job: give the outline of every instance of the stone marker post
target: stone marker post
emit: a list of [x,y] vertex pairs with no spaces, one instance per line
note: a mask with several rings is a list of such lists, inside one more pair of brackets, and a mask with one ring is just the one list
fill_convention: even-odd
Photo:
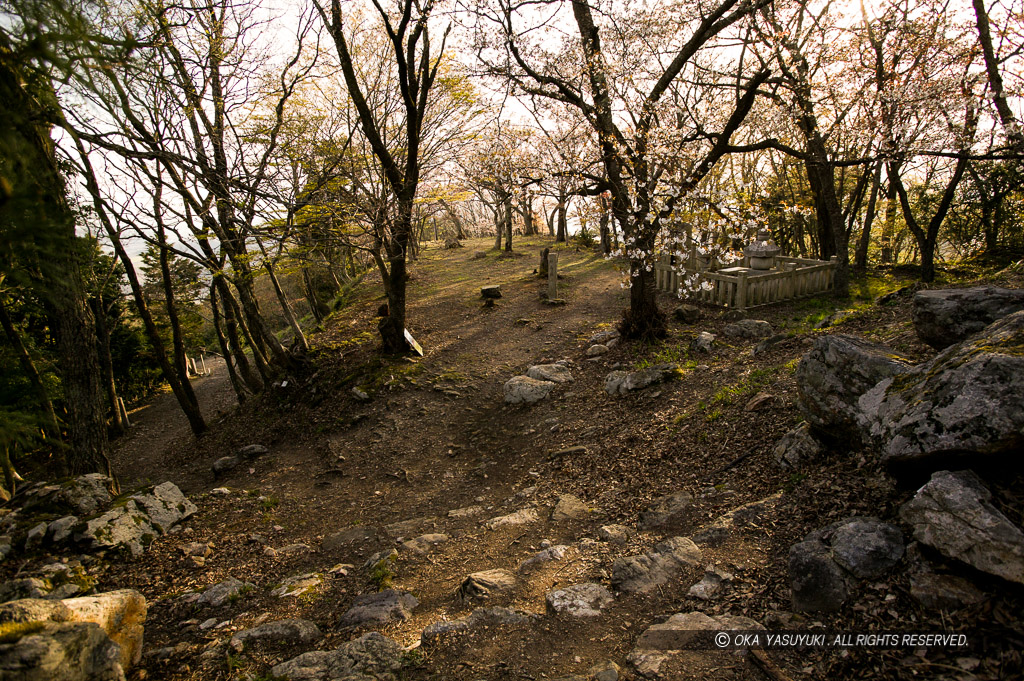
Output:
[[548,299],[553,301],[557,299],[557,266],[558,254],[554,252],[549,252],[548,257]]

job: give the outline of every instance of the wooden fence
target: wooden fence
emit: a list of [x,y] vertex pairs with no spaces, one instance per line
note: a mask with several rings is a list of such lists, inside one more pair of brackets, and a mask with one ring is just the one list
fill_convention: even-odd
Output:
[[753,270],[746,267],[733,267],[718,271],[694,270],[689,267],[682,267],[682,275],[673,265],[672,256],[663,254],[655,266],[656,284],[659,289],[674,294],[679,294],[681,278],[698,274],[697,289],[689,296],[698,301],[740,310],[825,293],[833,289],[837,260],[834,256],[829,262],[784,256],[776,256],[773,270]]

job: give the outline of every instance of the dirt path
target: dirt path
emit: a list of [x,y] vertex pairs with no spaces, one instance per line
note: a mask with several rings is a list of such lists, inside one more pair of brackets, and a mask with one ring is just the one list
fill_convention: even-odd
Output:
[[[191,490],[200,479],[181,474],[187,472],[169,465],[167,454],[178,444],[192,439],[190,427],[173,393],[168,391],[131,410],[128,415],[132,425],[128,433],[115,443],[111,455],[111,464],[124,488],[131,488],[172,478],[184,489]],[[215,424],[237,404],[223,358],[210,356],[204,360],[210,375],[192,378],[192,385],[204,417],[209,425]]]
[[[850,515],[892,515],[892,489],[877,470],[853,458],[830,459],[799,477],[777,465],[771,450],[798,419],[792,370],[810,342],[808,331],[823,310],[812,301],[758,311],[784,338],[755,357],[753,340],[727,338],[719,311],[707,307],[699,326],[672,321],[670,340],[653,347],[625,343],[598,357],[587,357],[588,338],[616,323],[627,298],[619,272],[601,257],[572,249],[560,251],[564,306],[545,306],[539,296],[545,285],[532,273],[545,239],[516,243],[523,256],[497,257],[484,239],[455,251],[429,250],[411,267],[409,327],[426,352],[423,358],[380,359],[375,352],[378,288],[369,280],[353,305],[335,315],[325,332],[313,337],[315,369],[237,410],[199,441],[189,437],[169,395],[138,414],[136,429],[114,458],[123,478],[171,479],[189,490],[201,509],[182,532],[158,539],[139,562],[112,565],[99,575],[101,588],[137,588],[152,603],[146,627],[147,649],[173,651],[143,658],[147,678],[187,681],[265,678],[271,665],[313,648],[329,650],[373,629],[408,647],[401,679],[466,681],[585,677],[594,665],[615,662],[633,680],[638,665],[663,665],[650,678],[763,679],[750,658],[704,652],[639,661],[631,654],[648,627],[680,612],[739,615],[765,622],[787,615],[787,549],[813,529]],[[750,526],[700,544],[700,558],[646,594],[619,592],[598,617],[580,618],[546,611],[546,593],[585,582],[610,587],[617,559],[644,554],[671,537],[696,537],[733,508],[767,499],[771,502]],[[288,616],[310,619],[326,634],[320,643],[228,651],[230,633]],[[502,402],[502,384],[531,365],[567,359],[574,378],[537,405],[510,407]],[[342,618],[357,597],[387,587],[413,594],[419,603],[405,618],[351,627]],[[907,355],[923,352],[909,339],[906,307],[879,308],[844,322],[846,329],[893,342]],[[625,396],[609,396],[602,387],[612,369],[635,369],[673,361],[680,377]],[[432,624],[464,618],[482,605],[518,610],[521,619],[429,641],[420,636]],[[894,628],[912,607],[904,590],[856,593],[858,613]],[[857,666],[856,657],[835,659],[809,652],[776,658],[792,674],[832,679]],[[513,576],[511,587],[478,600],[460,598],[457,590],[470,573],[497,568]],[[188,594],[230,578],[250,583],[253,588],[218,607],[198,608]],[[692,496],[684,510],[661,525],[643,525],[641,515],[657,497],[681,491]],[[217,458],[254,442],[271,452],[215,480],[208,466]],[[204,410],[212,414],[234,402],[225,378],[217,374],[196,384]],[[734,577],[713,599],[699,599],[688,591],[713,565]],[[272,591],[295,575],[314,575],[313,586],[280,598]],[[715,352],[699,355],[688,347],[698,330],[718,334]],[[560,558],[521,569],[522,563],[550,546],[566,547]],[[396,547],[398,556],[376,569],[363,569],[368,557]],[[621,543],[607,540],[601,526],[624,524],[632,533]],[[503,298],[485,308],[478,289],[500,283]],[[565,516],[553,511],[571,493],[586,507]],[[211,555],[194,562],[181,549],[209,543]],[[407,540],[426,534],[445,536],[435,546],[407,545]],[[498,526],[486,520],[525,512],[526,522]],[[838,627],[859,614],[820,615],[826,625]],[[756,412],[745,410],[754,397],[762,398]],[[355,399],[353,387],[369,395],[367,402]],[[228,494],[202,494],[226,486]]]

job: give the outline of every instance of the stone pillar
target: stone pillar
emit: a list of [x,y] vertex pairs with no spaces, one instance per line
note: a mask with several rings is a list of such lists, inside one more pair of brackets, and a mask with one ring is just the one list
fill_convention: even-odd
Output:
[[554,252],[550,252],[548,255],[548,300],[555,300],[558,298],[557,293],[557,265],[558,255]]

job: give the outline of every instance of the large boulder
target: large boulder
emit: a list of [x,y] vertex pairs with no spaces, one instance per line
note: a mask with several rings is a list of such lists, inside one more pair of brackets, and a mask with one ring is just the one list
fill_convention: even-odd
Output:
[[1024,310],[1003,318],[968,340],[948,348],[931,360],[880,383],[861,397],[862,422],[881,451],[883,461],[893,466],[930,469],[947,464],[952,457],[994,457],[1019,451],[1024,444],[1024,410],[1021,397],[1024,393],[1024,314]]
[[572,381],[573,377],[568,365],[565,363],[559,362],[551,364],[536,365],[529,367],[526,374],[529,378],[556,383],[564,383]]
[[561,589],[549,591],[545,596],[547,612],[553,614],[563,614],[574,617],[595,617],[601,614],[601,610],[613,602],[613,595],[602,585],[594,583],[583,583],[574,585]]
[[900,511],[901,519],[912,526],[915,539],[939,551],[942,555],[965,563],[979,570],[1024,585],[1024,532],[992,505],[990,491],[976,474],[968,470],[958,472],[942,471],[935,473],[931,478]]
[[952,289],[919,291],[913,298],[913,322],[919,338],[930,346],[940,350],[964,340],[1001,318],[1024,309],[1024,291],[1001,288],[993,286],[983,286],[967,289]]
[[899,357],[890,348],[847,335],[829,335],[816,338],[812,349],[803,356],[797,368],[796,379],[799,398],[798,406],[813,427],[824,434],[837,439],[853,437],[859,440],[861,436],[858,424],[860,412],[857,400],[881,381],[907,372],[912,367],[911,363]]
[[147,612],[146,600],[139,592],[128,589],[102,593],[95,596],[65,599],[62,603],[71,613],[71,621],[95,623],[103,629],[112,641],[120,646],[120,665],[126,670],[137,664],[141,658],[143,645],[144,628]]
[[111,640],[99,625],[89,622],[37,623],[22,624],[25,635],[8,642],[0,643],[0,677],[6,681],[124,681],[125,675],[120,661],[121,653],[119,646]]
[[318,650],[304,653],[292,659],[274,666],[271,670],[272,677],[292,681],[394,681],[404,662],[404,650],[401,645],[375,632],[370,632],[331,651]]
[[364,594],[356,598],[349,610],[344,613],[338,622],[342,625],[354,627],[375,624],[385,624],[395,621],[407,620],[411,615],[411,611],[417,607],[420,602],[411,594],[390,589],[384,591]]
[[116,506],[102,515],[89,520],[73,535],[76,541],[85,543],[93,550],[123,549],[134,557],[138,557],[155,538],[159,532],[150,522],[148,515],[130,498],[122,505]]
[[133,495],[131,498],[136,504],[148,517],[149,523],[163,534],[167,533],[175,524],[192,515],[197,511],[196,505],[186,498],[177,486],[168,481],[154,487],[150,491]]
[[610,395],[623,395],[633,391],[642,389],[667,379],[677,370],[675,364],[665,364],[655,365],[633,372],[618,370],[610,372],[606,377],[604,385],[605,391]]

